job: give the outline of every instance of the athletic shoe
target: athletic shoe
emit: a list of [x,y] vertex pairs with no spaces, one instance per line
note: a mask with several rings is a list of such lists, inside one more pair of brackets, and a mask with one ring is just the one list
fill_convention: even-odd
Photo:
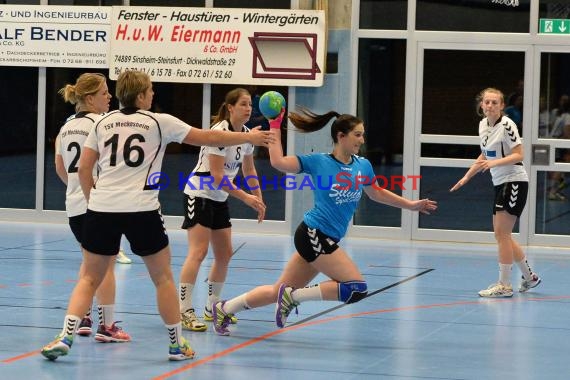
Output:
[[84,317],[81,321],[78,328],[77,333],[78,335],[83,336],[90,336],[92,333],[92,326],[93,322],[91,318],[92,317]]
[[530,279],[527,280],[522,277],[522,281],[519,288],[519,292],[523,293],[537,286],[541,283],[541,279],[537,274],[533,273]]
[[62,337],[61,334],[56,337],[56,339],[47,345],[42,348],[41,353],[43,356],[52,361],[57,359],[58,357],[67,355],[72,345],[73,341],[73,337],[70,335],[66,335]]
[[199,321],[197,317],[193,308],[181,314],[181,320],[182,328],[188,330],[198,332],[202,332],[207,330],[207,326],[203,322]]
[[295,309],[297,315],[298,313],[297,307],[300,303],[293,301],[291,294],[293,291],[293,287],[288,287],[284,284],[281,284],[279,290],[276,305],[276,311],[275,313],[276,323],[279,328],[283,328],[285,325],[288,317],[292,310]]
[[120,263],[121,264],[131,264],[132,262],[132,260],[128,257],[126,255],[122,249],[120,249],[116,257],[116,262]]
[[513,296],[513,292],[512,285],[506,285],[499,282],[498,283],[492,284],[486,289],[482,290],[478,293],[480,297],[493,298],[504,298]]
[[181,337],[182,345],[177,344],[173,344],[169,345],[169,361],[179,361],[186,360],[194,358],[195,353],[191,347],[189,343],[185,338]]
[[227,327],[231,323],[231,319],[229,315],[224,312],[223,307],[226,301],[219,301],[213,304],[213,315],[214,329],[218,335],[227,336],[231,334]]
[[105,343],[114,342],[122,343],[131,341],[130,335],[116,325],[121,322],[119,321],[113,323],[110,327],[100,324],[98,328],[97,333],[95,336],[96,341]]
[[[204,311],[204,315],[203,317],[204,321],[210,322],[214,320],[212,310],[209,310],[207,306],[205,306]],[[230,317],[230,323],[233,324],[237,324],[238,320],[238,318],[233,314],[228,314],[228,317]]]

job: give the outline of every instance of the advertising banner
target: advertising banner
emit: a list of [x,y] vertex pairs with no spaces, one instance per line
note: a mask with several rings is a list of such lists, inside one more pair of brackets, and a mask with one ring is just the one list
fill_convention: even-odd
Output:
[[0,66],[70,67],[91,68],[108,68],[109,64],[108,60],[110,21],[111,7],[57,6],[11,5],[1,5],[0,10]]
[[296,86],[321,86],[323,81],[325,37],[325,20],[323,11],[203,8],[137,7],[113,7],[111,26],[110,68],[109,75],[114,80],[121,71],[134,69],[144,71],[150,75],[153,81],[172,82],[264,84]]

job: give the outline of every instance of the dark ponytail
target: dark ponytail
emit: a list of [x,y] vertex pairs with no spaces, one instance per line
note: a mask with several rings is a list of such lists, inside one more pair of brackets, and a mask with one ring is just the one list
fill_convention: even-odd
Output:
[[294,126],[302,132],[308,133],[320,130],[328,124],[330,120],[334,117],[336,118],[331,127],[331,136],[334,143],[338,143],[338,133],[348,134],[356,125],[364,123],[363,121],[355,116],[346,114],[342,114],[342,115],[335,111],[330,111],[324,114],[317,114],[306,108],[301,108],[299,113],[295,112],[290,112],[288,117]]

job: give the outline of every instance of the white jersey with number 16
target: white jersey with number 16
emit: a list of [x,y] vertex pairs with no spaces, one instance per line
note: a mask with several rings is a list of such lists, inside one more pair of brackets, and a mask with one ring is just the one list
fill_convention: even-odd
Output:
[[111,112],[102,117],[95,125],[91,131],[84,145],[100,153],[97,164],[99,176],[91,192],[88,206],[89,210],[104,212],[135,212],[156,210],[160,207],[158,196],[158,189],[154,186],[156,179],[160,176],[162,161],[167,144],[171,142],[182,142],[191,129],[190,125],[171,115],[141,110],[125,108],[121,110]]

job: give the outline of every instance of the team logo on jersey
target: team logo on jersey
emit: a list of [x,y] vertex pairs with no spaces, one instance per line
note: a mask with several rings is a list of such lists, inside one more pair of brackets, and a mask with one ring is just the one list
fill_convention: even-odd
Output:
[[513,131],[512,126],[509,126],[505,128],[507,132],[508,137],[509,136],[511,141],[514,142],[516,141],[516,138],[514,130]]

